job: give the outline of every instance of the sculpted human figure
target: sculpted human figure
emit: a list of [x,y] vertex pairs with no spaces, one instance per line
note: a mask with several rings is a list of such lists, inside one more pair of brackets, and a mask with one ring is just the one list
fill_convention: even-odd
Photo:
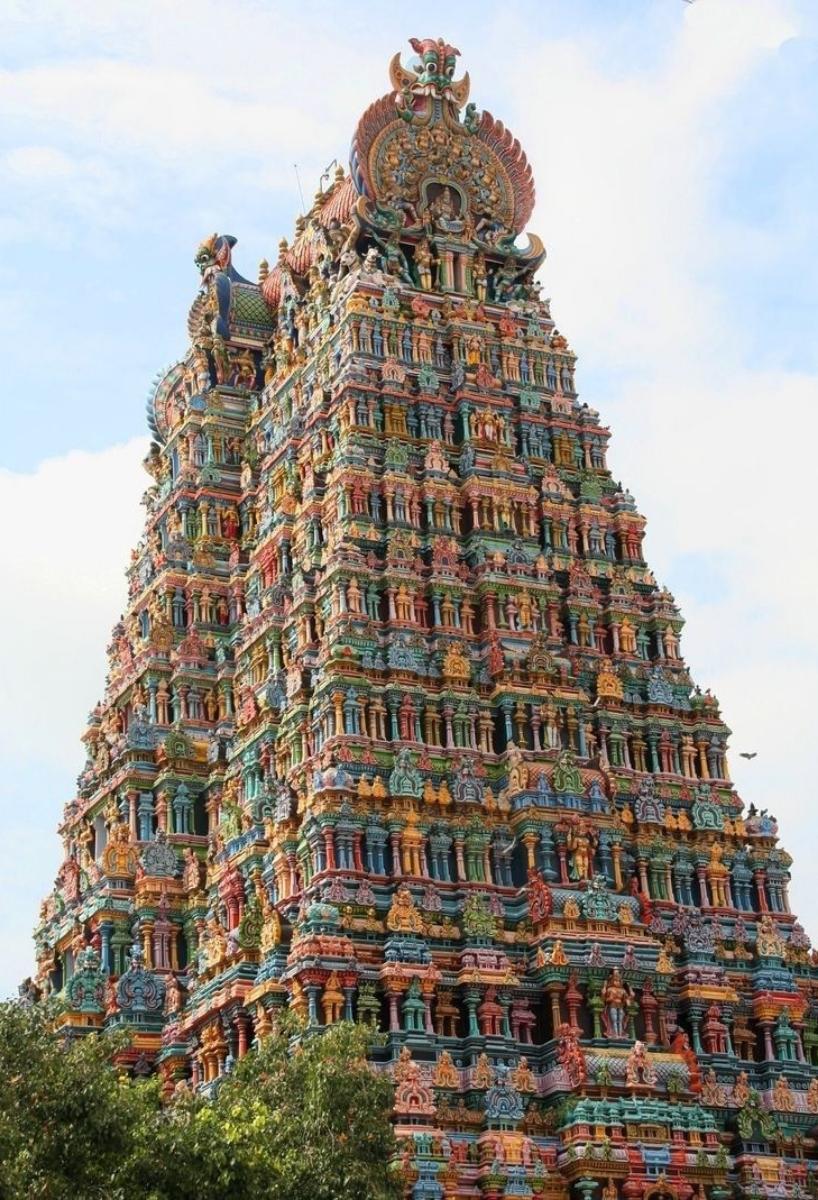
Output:
[[427,291],[432,290],[432,251],[428,239],[422,238],[415,248],[414,260],[419,284],[422,290]]
[[572,855],[570,874],[572,879],[576,881],[590,879],[593,871],[593,861],[594,835],[584,822],[569,830],[567,841],[568,848]]
[[564,966],[568,965],[568,959],[563,947],[562,939],[557,939],[554,943],[550,955],[550,963],[556,966]]
[[462,233],[464,229],[464,220],[459,216],[460,206],[459,196],[455,202],[456,193],[447,185],[441,189],[428,206],[427,212],[435,229],[445,233]]
[[485,302],[487,297],[487,271],[484,253],[478,250],[475,254],[472,263],[472,277],[474,292],[478,300],[481,304]]
[[620,1039],[626,1037],[626,1027],[627,1005],[630,995],[629,989],[623,982],[618,968],[614,968],[603,989],[602,996],[605,1006],[603,1017],[603,1022],[607,1036],[614,1039]]
[[410,272],[408,260],[400,245],[397,231],[393,231],[387,238],[383,239],[373,232],[372,236],[382,251],[380,258],[382,270],[388,275],[394,275],[414,287],[414,281]]
[[406,885],[400,885],[395,894],[387,918],[387,928],[393,932],[414,933],[422,933],[424,929],[423,919],[417,911],[414,904],[411,893]]
[[651,1062],[644,1043],[637,1040],[628,1056],[626,1068],[626,1082],[628,1086],[637,1086],[641,1085],[652,1086],[656,1083],[657,1073]]

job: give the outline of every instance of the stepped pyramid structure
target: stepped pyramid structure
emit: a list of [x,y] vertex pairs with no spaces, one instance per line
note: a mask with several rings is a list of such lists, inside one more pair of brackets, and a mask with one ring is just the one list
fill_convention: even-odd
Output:
[[349,174],[340,169],[253,284],[232,263],[235,237],[214,234],[197,251],[201,285],[190,311],[188,353],[159,379],[151,395],[146,530],[129,567],[129,608],[113,631],[107,688],[84,733],[87,761],[61,827],[66,855],[36,931],[40,991],[61,994],[66,1036],[110,1025],[133,1033],[122,1067],[161,1074],[168,1095],[181,1086],[212,1088],[289,1007],[315,1028],[343,1019],[372,1022],[386,1037],[372,1049],[375,1068],[391,1072],[407,1197],[549,1197],[553,1200],[727,1200],[731,1195],[797,1197],[812,1186],[818,1115],[817,963],[787,901],[790,856],[778,846],[775,819],[744,808],[728,777],[725,728],[714,696],[693,686],[680,652],[681,616],[642,558],[643,518],[606,466],[608,431],[575,392],[575,357],[534,280],[545,253],[538,237],[519,244],[534,203],[533,173],[519,144],[500,122],[468,101],[469,78],[455,79],[457,49],[430,38],[413,41],[415,70],[391,62],[392,91],[367,109],[354,133]]

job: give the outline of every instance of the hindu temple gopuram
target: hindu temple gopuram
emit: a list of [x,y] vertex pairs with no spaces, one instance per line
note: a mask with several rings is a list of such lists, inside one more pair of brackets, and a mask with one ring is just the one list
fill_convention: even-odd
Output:
[[235,237],[216,233],[200,244],[187,350],[150,393],[145,532],[128,566],[129,605],[112,632],[105,692],[82,735],[88,756],[61,826],[65,857],[36,929],[40,992],[61,996],[66,1036],[110,1026],[132,1031],[122,1069],[161,1075],[165,1090],[213,1087],[289,1007],[315,1028],[348,1018],[379,1028],[373,1064],[392,1075],[406,1197],[579,1200],[727,1200],[731,1195],[797,1197],[811,1188],[818,1118],[818,960],[787,902],[790,856],[778,846],[776,820],[743,805],[728,777],[725,727],[715,697],[694,686],[680,652],[681,614],[643,561],[644,517],[605,465],[609,431],[575,390],[575,357],[536,281],[544,244],[524,231],[535,201],[531,166],[505,125],[469,101],[469,76],[455,79],[458,50],[437,39],[412,39],[414,70],[391,62],[392,91],[368,107],[353,134],[349,172],[339,168],[252,283],[233,266]]

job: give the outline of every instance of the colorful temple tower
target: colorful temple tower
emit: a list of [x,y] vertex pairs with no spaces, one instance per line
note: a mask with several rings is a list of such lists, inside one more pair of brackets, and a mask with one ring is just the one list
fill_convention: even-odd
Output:
[[129,565],[129,608],[113,631],[105,699],[89,714],[86,763],[61,827],[66,855],[36,931],[41,991],[61,994],[66,1034],[123,1025],[134,1035],[121,1062],[135,1073],[160,1072],[169,1095],[180,1083],[210,1089],[289,1006],[314,1028],[345,1018],[372,1023],[386,1035],[372,1059],[393,1075],[407,1197],[549,1197],[553,1200],[725,1200],[732,1195],[797,1197],[812,1187],[818,1113],[818,964],[787,902],[790,856],[777,846],[775,819],[743,807],[728,778],[725,728],[714,696],[693,686],[680,652],[681,615],[642,559],[643,517],[606,467],[607,428],[575,392],[575,357],[533,278],[545,255],[539,238],[518,244],[534,203],[533,173],[519,144],[498,120],[468,101],[469,76],[455,81],[456,49],[429,38],[415,41],[416,70],[391,62],[392,91],[367,109],[354,133],[349,174],[340,169],[253,284],[233,267],[234,237],[214,234],[196,253],[202,283],[189,314],[190,348],[151,391],[146,530]]

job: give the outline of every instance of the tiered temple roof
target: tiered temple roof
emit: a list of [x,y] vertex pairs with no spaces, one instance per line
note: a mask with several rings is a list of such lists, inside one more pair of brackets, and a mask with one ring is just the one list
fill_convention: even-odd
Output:
[[605,464],[609,432],[575,390],[575,356],[535,281],[545,250],[535,235],[518,244],[534,203],[533,173],[519,144],[497,119],[468,102],[469,76],[456,80],[454,47],[415,39],[416,69],[391,62],[392,91],[367,109],[354,134],[349,174],[340,170],[253,284],[232,266],[235,237],[212,235],[195,255],[202,282],[189,314],[190,348],[151,390],[146,529],[129,565],[129,608],[113,630],[104,700],[89,714],[85,765],[62,822],[65,857],[37,930],[38,990],[63,996],[66,1033],[123,1025],[134,1035],[121,1063],[135,1073],[161,1072],[168,1096],[181,1087],[213,1088],[289,1006],[314,1028],[345,1018],[370,1022],[386,1035],[372,1059],[396,1081],[395,1115],[408,1196],[636,1200],[800,1195],[812,1184],[818,1102],[818,965],[786,899],[791,857],[778,846],[775,819],[744,807],[727,774],[726,729],[715,697],[694,687],[680,651],[682,620],[671,595],[658,587],[642,555],[644,520]]

